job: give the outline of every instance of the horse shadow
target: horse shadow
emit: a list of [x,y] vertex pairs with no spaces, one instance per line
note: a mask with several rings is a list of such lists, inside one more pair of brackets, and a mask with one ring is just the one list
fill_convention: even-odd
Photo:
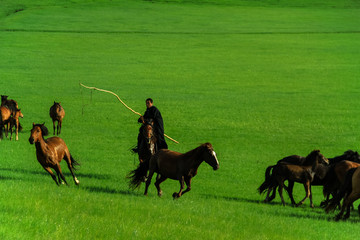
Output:
[[[296,207],[289,204],[290,205],[286,205],[285,208],[298,208],[304,211],[300,212],[295,212],[281,211],[277,211],[276,215],[279,216],[298,218],[305,218],[313,220],[315,219],[318,220],[325,220],[331,222],[335,221],[334,219],[334,215],[328,214],[325,213],[323,208],[319,207],[321,206],[316,206],[313,208],[307,207],[309,206],[304,206]],[[242,197],[222,196],[218,196],[207,194],[202,194],[203,197],[208,198],[216,199],[220,200],[231,201],[246,203],[257,204],[263,204],[275,206],[284,207],[284,206],[283,206],[281,202],[274,202],[264,203],[263,200],[258,200],[247,198]],[[357,215],[354,219],[350,219],[346,220],[347,222],[354,223],[358,223],[358,219],[356,219]]]
[[98,193],[115,194],[130,196],[137,196],[137,197],[142,196],[132,191],[128,190],[121,190],[107,187],[91,186],[87,186],[82,188],[90,192]]

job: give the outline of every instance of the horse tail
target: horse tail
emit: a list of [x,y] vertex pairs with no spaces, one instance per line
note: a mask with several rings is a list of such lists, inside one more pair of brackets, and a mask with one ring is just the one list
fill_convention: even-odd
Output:
[[341,187],[340,190],[333,198],[325,209],[326,213],[329,213],[330,211],[334,211],[338,205],[339,205],[342,198],[344,198],[345,194],[349,194],[352,190],[352,178],[354,173],[357,168],[353,168],[349,170],[348,170],[346,174],[344,182]]
[[146,178],[147,172],[149,169],[149,161],[144,161],[139,164],[137,168],[129,172],[126,178],[129,179],[129,188],[131,188],[133,190],[140,187],[141,184],[144,180]]
[[[70,155],[70,159],[71,165],[73,170],[77,170],[78,169],[74,166],[80,166],[80,163],[73,158],[71,154]],[[64,158],[66,162],[70,163],[69,162],[69,160],[66,154],[65,154]]]
[[261,194],[270,187],[271,187],[272,183],[272,181],[271,177],[272,177],[271,173],[270,173],[273,167],[274,169],[275,165],[273,165],[268,167],[267,168],[265,174],[265,180],[258,189],[259,193]]

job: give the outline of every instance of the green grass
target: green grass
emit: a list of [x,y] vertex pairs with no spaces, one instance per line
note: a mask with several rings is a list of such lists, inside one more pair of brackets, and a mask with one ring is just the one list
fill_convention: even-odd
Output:
[[[301,208],[281,207],[278,196],[273,204],[263,204],[256,190],[263,180],[265,168],[285,156],[294,154],[305,155],[317,147],[327,157],[338,155],[349,149],[357,150],[359,141],[358,106],[360,53],[358,47],[360,29],[359,8],[355,1],[315,1],[311,4],[304,1],[279,1],[275,4],[265,1],[189,1],[39,1],[20,1],[0,1],[0,67],[0,93],[17,100],[25,118],[20,121],[24,127],[19,142],[1,141],[0,149],[0,238],[6,239],[238,239],[352,239],[358,236],[358,215],[353,211],[350,221],[337,223],[331,221],[333,214],[328,215],[320,208],[310,209],[308,200]],[[80,88],[79,82],[115,92],[133,109],[142,113],[145,109],[145,98],[152,97],[164,116],[166,133],[180,142],[179,146],[168,141],[169,148],[183,153],[207,141],[213,144],[220,161],[220,169],[215,172],[205,164],[200,166],[198,175],[193,180],[192,191],[174,202],[171,195],[180,188],[178,182],[167,180],[162,185],[164,196],[157,198],[155,187],[151,184],[148,197],[142,196],[143,188],[136,192],[129,191],[125,175],[137,165],[137,158],[128,151],[135,144],[138,131],[137,116],[125,109],[112,95]],[[61,136],[66,142],[72,154],[82,165],[77,174],[81,183],[79,187],[74,186],[66,166],[62,165],[70,186],[57,187],[36,160],[35,148],[27,142],[32,123],[45,123],[51,130],[51,122],[48,112],[53,101],[61,101],[66,113]],[[321,188],[314,186],[314,201],[318,205],[322,199]],[[295,185],[295,200],[300,200],[304,194],[302,185]]]

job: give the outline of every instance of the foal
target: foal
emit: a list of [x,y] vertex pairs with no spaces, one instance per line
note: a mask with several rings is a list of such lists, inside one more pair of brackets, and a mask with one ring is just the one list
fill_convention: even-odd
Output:
[[55,121],[59,122],[58,123],[56,129],[57,129],[56,134],[57,135],[59,135],[61,132],[62,122],[65,115],[65,111],[63,107],[60,104],[60,102],[58,103],[54,101],[54,103],[50,108],[49,114],[52,119],[53,123],[53,128],[54,134],[55,136]]
[[[57,137],[51,137],[45,140],[43,136],[48,135],[48,129],[42,124],[33,124],[33,126],[29,140],[30,144],[35,144],[37,159],[44,169],[50,174],[57,185],[62,184],[61,179],[68,185],[63,174],[61,170],[60,163],[63,158],[66,161],[69,169],[73,177],[75,184],[78,185],[79,183],[78,179],[75,176],[73,170],[76,170],[73,165],[79,165],[73,158],[70,153],[65,143],[61,138]],[[50,168],[52,168],[56,171],[58,178],[58,182],[55,175]]]
[[281,198],[282,204],[285,205],[285,202],[282,194],[284,186],[284,182],[285,180],[297,182],[303,184],[305,189],[306,195],[296,206],[302,205],[305,200],[309,197],[310,199],[310,207],[314,207],[312,200],[311,184],[319,168],[319,164],[324,163],[324,162],[328,164],[328,160],[321,154],[319,150],[312,151],[318,154],[311,163],[308,163],[312,165],[302,166],[297,165],[285,164],[281,163],[276,165],[273,170],[273,176],[279,186],[278,192]]

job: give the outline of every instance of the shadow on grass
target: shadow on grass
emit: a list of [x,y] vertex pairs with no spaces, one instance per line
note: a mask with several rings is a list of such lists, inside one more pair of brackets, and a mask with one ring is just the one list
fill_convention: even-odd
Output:
[[142,195],[130,190],[124,190],[114,189],[107,187],[103,187],[94,186],[90,187],[84,187],[82,188],[90,192],[101,193],[112,194],[116,194],[130,196],[142,196]]
[[[7,168],[0,168],[0,171],[7,171],[21,174],[32,175],[38,175],[49,176],[49,173],[48,173],[44,171],[39,171],[23,169]],[[88,178],[102,180],[106,180],[111,178],[110,175],[104,174],[87,174],[75,172],[75,175],[80,178]],[[65,176],[66,177],[72,177],[70,173],[68,172],[64,173],[64,171],[63,169],[63,173]],[[56,174],[56,173],[54,170],[53,172]]]
[[[212,195],[208,194],[203,194],[204,197],[209,198],[228,201],[233,201],[241,203],[261,204],[266,205],[270,205],[275,207],[278,206],[285,209],[290,208],[304,210],[300,212],[276,211],[276,216],[290,217],[299,218],[306,218],[308,219],[335,222],[335,217],[337,213],[338,215],[339,210],[332,213],[326,214],[323,208],[319,206],[315,206],[314,208],[310,208],[310,206],[306,203],[298,207],[288,204],[284,207],[281,202],[274,202],[266,203],[261,200],[256,200],[248,198],[241,197],[219,196]],[[354,217],[345,221],[347,222],[354,223],[358,223],[360,219],[359,218],[358,210],[354,210],[350,214]],[[344,221],[343,219],[338,222]]]

